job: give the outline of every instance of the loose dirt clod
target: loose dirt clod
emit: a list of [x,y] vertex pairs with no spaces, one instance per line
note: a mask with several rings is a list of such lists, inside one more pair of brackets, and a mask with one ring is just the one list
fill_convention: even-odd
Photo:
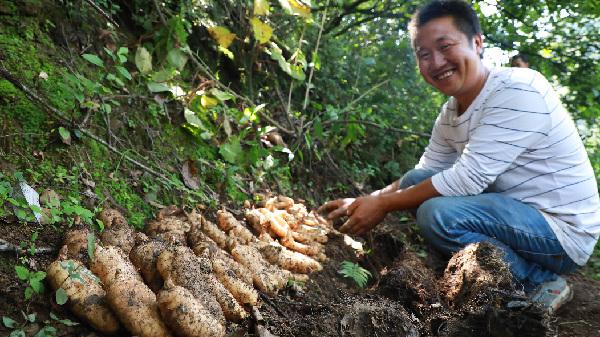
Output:
[[514,292],[515,288],[510,271],[502,258],[501,251],[491,244],[486,242],[482,242],[469,245],[454,255],[450,260],[442,278],[439,283],[441,293],[450,304],[455,307],[471,305],[480,305],[499,296],[495,291]]

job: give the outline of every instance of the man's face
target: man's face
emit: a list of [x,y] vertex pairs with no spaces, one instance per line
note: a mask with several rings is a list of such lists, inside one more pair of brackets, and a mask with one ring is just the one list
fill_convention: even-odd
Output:
[[470,40],[455,25],[452,17],[441,17],[430,21],[421,27],[417,29],[414,43],[418,66],[421,74],[428,83],[446,95],[455,97],[459,100],[462,96],[475,97],[478,93],[478,86],[481,82],[481,74],[483,67],[479,56],[482,51],[482,37],[478,34]]

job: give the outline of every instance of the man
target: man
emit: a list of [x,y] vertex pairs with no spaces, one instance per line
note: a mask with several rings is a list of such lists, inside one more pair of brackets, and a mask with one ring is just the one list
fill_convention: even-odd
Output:
[[511,66],[514,67],[525,68],[529,68],[529,63],[527,55],[521,54],[517,54],[511,58]]
[[515,279],[534,300],[546,306],[550,313],[572,298],[572,291],[560,274],[571,272],[589,259],[600,233],[600,203],[594,173],[573,121],[546,79],[536,71],[523,68],[488,69],[482,64],[483,38],[477,15],[469,5],[461,1],[433,1],[414,13],[410,28],[412,42],[420,73],[429,84],[449,97],[435,122],[430,142],[416,167],[392,184],[367,196],[335,200],[322,205],[321,211],[329,211],[329,219],[349,216],[340,230],[352,234],[364,234],[383,220],[387,213],[399,210],[414,210],[422,235],[438,250],[450,255],[472,242],[489,241],[501,249]]

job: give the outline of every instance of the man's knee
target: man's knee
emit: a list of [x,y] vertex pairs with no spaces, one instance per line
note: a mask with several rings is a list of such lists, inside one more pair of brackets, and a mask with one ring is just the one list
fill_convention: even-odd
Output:
[[446,232],[443,228],[444,211],[448,209],[447,198],[441,197],[436,197],[428,200],[421,204],[417,210],[416,217],[417,223],[422,233],[425,237],[429,237],[433,235],[439,235],[440,230]]
[[429,178],[435,174],[435,172],[427,169],[412,169],[404,174],[400,180],[399,188],[403,189],[415,185]]

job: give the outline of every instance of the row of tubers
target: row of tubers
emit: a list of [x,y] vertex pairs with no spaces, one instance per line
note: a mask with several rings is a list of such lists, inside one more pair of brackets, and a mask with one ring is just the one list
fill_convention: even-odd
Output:
[[67,233],[64,245],[57,259],[49,267],[47,273],[50,284],[56,290],[62,288],[68,296],[68,305],[72,312],[98,331],[107,334],[116,334],[124,326],[131,334],[143,337],[186,336],[225,336],[226,321],[238,321],[247,317],[250,309],[258,304],[258,290],[272,296],[290,280],[307,281],[309,273],[322,270],[321,261],[325,259],[324,247],[330,227],[326,221],[290,198],[279,196],[267,200],[258,208],[246,209],[246,219],[254,230],[256,235],[230,213],[223,210],[217,212],[217,224],[209,221],[195,209],[187,213],[173,205],[161,210],[155,219],[149,222],[144,233],[134,231],[118,211],[106,208],[99,216],[105,226],[91,258],[88,258],[88,230],[75,230]]

